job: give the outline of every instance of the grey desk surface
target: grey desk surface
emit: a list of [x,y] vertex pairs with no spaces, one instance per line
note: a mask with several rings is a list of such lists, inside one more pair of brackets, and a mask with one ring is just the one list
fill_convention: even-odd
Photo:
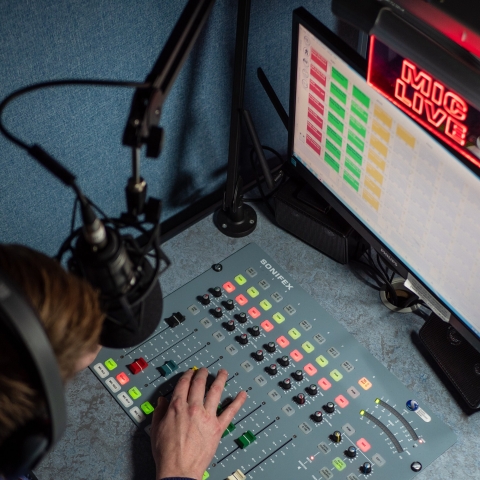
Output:
[[[428,403],[433,411],[454,430],[458,438],[457,443],[422,473],[417,479],[443,479],[480,478],[480,412],[467,417],[424,359],[412,341],[412,332],[418,332],[424,320],[415,315],[392,314],[380,301],[378,292],[361,281],[351,268],[336,263],[272,224],[263,214],[259,213],[258,227],[250,236],[239,239],[232,239],[224,236],[215,229],[209,216],[164,244],[164,248],[174,265],[160,278],[164,295],[170,293],[248,243],[255,242],[285,269],[374,355],[408,387],[415,391],[418,399]],[[149,439],[144,432],[138,430],[90,371],[86,369],[67,388],[69,419],[66,435],[36,471],[40,480],[53,479],[125,479],[146,480],[154,478],[154,464],[151,456]]]

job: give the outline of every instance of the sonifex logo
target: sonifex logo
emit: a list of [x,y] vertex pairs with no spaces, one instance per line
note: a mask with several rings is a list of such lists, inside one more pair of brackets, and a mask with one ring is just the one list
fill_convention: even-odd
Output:
[[283,285],[289,290],[293,289],[293,285],[292,285],[271,265],[264,259],[262,259],[260,263],[265,266],[266,269],[270,271],[270,272],[276,279],[280,280]]
[[391,263],[397,267],[398,267],[398,265],[396,261],[386,252],[385,252],[383,248],[381,248],[381,252]]

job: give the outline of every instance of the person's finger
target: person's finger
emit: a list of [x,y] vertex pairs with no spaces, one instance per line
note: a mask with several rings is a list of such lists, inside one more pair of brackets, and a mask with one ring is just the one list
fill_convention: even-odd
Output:
[[204,399],[206,387],[206,383],[208,372],[206,368],[202,368],[197,370],[191,382],[189,391],[187,401],[190,405],[195,404],[199,404],[203,406]]
[[177,383],[173,392],[171,400],[180,399],[185,402],[187,401],[189,391],[191,383],[193,377],[195,372],[191,369],[189,369],[181,376]]
[[222,429],[222,432],[226,429],[240,409],[246,400],[247,398],[247,393],[244,391],[240,391],[237,395],[235,399],[226,407],[218,418]]
[[154,435],[158,425],[160,422],[164,417],[168,409],[169,404],[166,398],[162,397],[158,397],[157,405],[154,411],[152,419],[152,435]]
[[221,398],[221,396],[225,386],[225,383],[228,377],[228,373],[225,369],[218,370],[217,376],[210,388],[206,396],[205,401],[205,409],[215,413]]

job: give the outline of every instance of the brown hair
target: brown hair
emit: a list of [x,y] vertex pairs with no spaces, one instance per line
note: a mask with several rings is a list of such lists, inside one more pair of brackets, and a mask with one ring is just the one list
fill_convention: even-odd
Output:
[[[41,253],[20,245],[0,245],[0,267],[25,295],[37,313],[42,322],[56,357],[64,383],[74,375],[76,364],[79,359],[95,350],[98,344],[102,326],[105,316],[101,309],[98,294],[87,282],[65,271],[57,261]],[[0,444],[16,429],[34,417],[41,407],[39,401],[40,395],[29,377],[30,373],[21,367],[22,360],[3,333],[0,337]]]

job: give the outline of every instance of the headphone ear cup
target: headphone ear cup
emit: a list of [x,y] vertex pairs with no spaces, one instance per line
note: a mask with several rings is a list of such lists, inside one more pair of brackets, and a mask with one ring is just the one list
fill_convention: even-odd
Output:
[[16,479],[35,467],[48,449],[50,442],[45,433],[48,429],[45,425],[44,421],[35,420],[29,422],[21,428],[17,430],[3,442],[2,449],[2,458],[0,462],[0,472],[4,475],[6,479]]

